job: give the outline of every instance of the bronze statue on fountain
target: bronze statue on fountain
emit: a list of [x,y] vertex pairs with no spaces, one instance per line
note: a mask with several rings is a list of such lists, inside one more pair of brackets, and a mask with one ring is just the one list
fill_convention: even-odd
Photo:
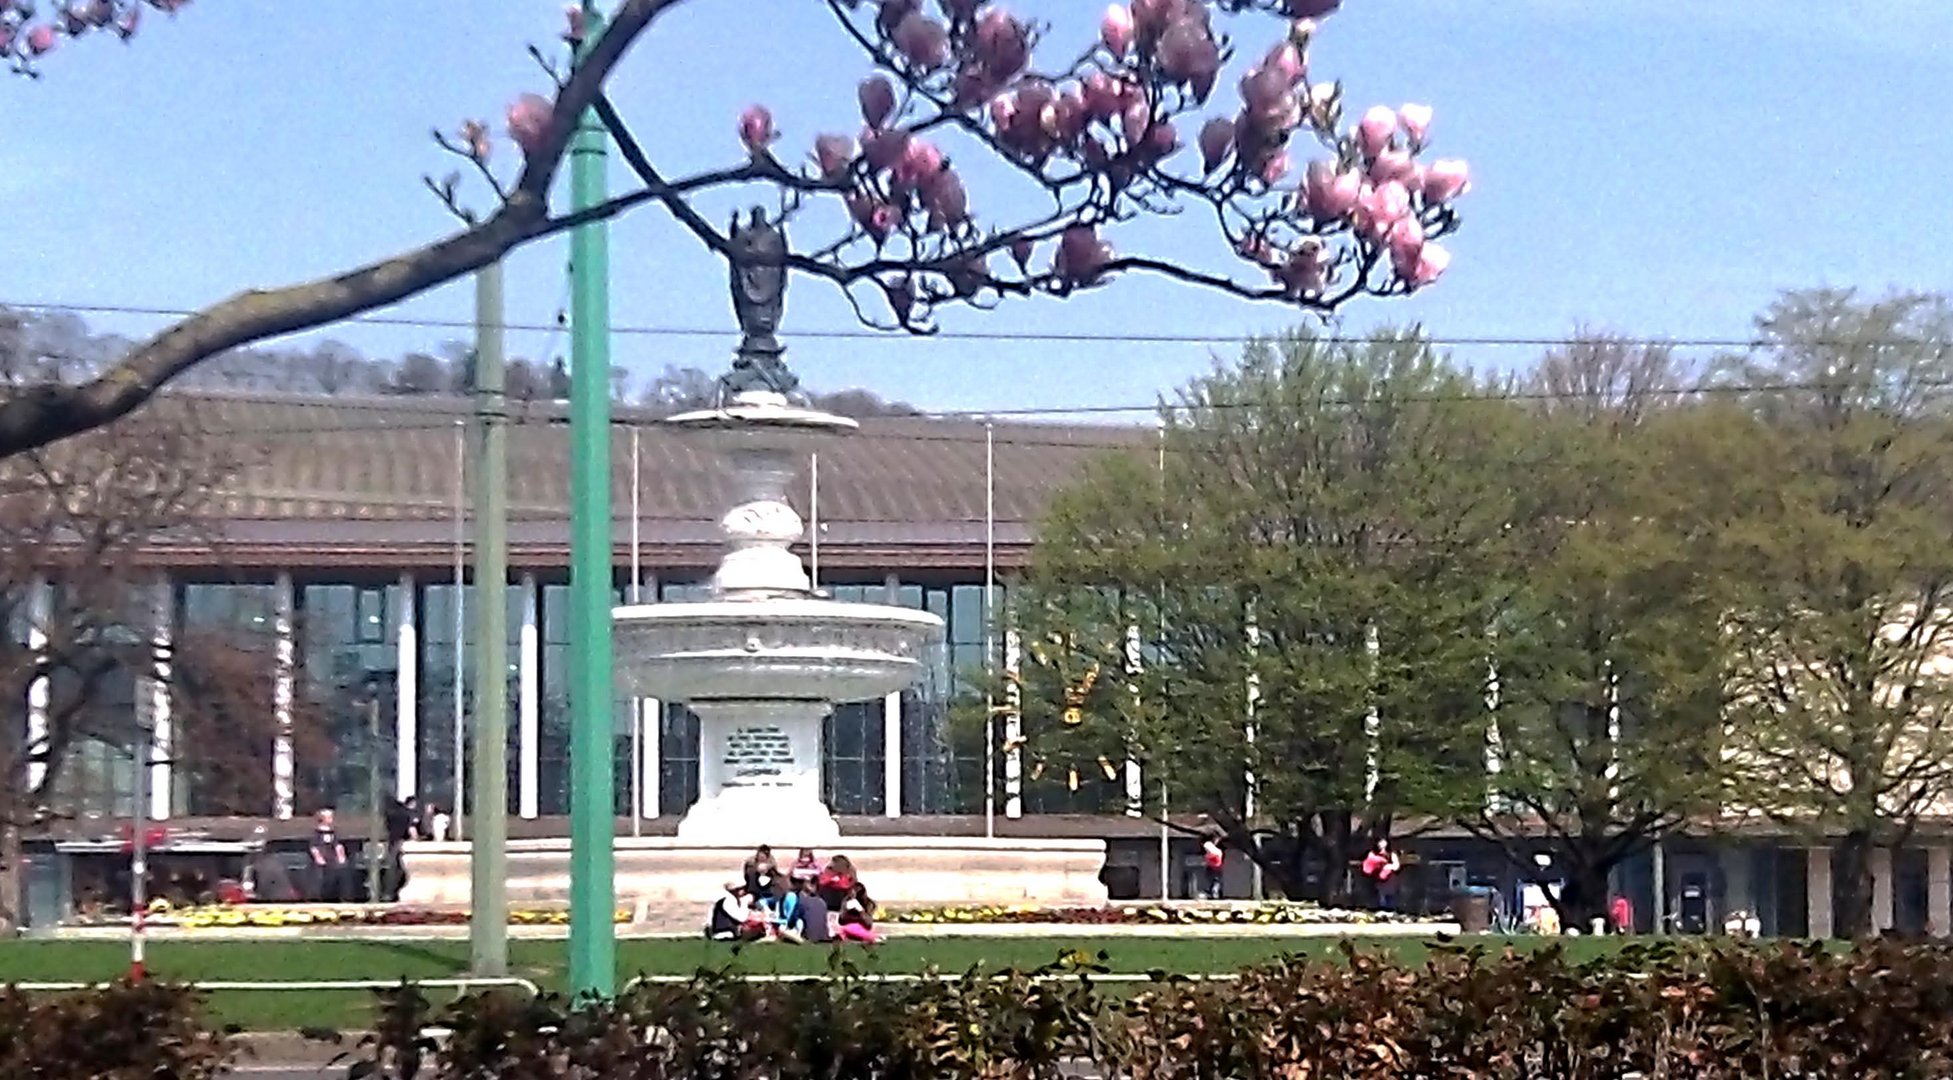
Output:
[[788,271],[784,260],[788,252],[787,239],[781,221],[768,222],[764,210],[756,205],[745,223],[735,210],[728,230],[731,295],[743,337],[731,371],[719,379],[721,405],[742,392],[761,391],[790,396],[798,390],[799,381],[781,359],[785,349],[777,337],[783,310]]

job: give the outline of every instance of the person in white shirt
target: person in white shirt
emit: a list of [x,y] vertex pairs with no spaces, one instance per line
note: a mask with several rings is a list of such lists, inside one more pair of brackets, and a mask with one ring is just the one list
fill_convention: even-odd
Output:
[[725,886],[725,893],[712,907],[706,928],[706,937],[718,941],[755,941],[763,932],[763,924],[756,917],[743,882],[728,882]]

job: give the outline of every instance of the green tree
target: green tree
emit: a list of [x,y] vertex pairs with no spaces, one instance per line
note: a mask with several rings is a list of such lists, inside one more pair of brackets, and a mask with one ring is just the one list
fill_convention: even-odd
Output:
[[1734,557],[1746,561],[1766,586],[1730,619],[1739,694],[1731,716],[1732,752],[1740,768],[1736,798],[1746,808],[1836,840],[1836,927],[1847,936],[1872,932],[1872,850],[1902,844],[1922,814],[1946,812],[1953,799],[1953,686],[1948,663],[1953,597],[1953,477],[1947,391],[1953,380],[1953,308],[1944,297],[1904,293],[1867,301],[1848,289],[1787,293],[1758,319],[1760,345],[1726,365],[1727,381],[1750,390],[1741,399],[1771,431],[1773,450],[1761,459],[1759,481],[1775,498],[1727,538]]
[[1720,738],[1727,658],[1718,627],[1740,580],[1716,565],[1714,547],[1745,462],[1744,417],[1690,392],[1696,380],[1670,349],[1586,334],[1549,354],[1517,387],[1532,411],[1527,449],[1512,472],[1517,502],[1502,563],[1490,572],[1509,587],[1489,637],[1492,781],[1488,798],[1459,819],[1464,828],[1495,842],[1521,873],[1535,870],[1535,854],[1549,853],[1562,888],[1555,902],[1567,925],[1580,926],[1605,914],[1614,869],[1665,836],[1715,811],[1721,772]]
[[1469,374],[1454,367],[1415,332],[1385,332],[1355,344],[1298,334],[1250,345],[1236,366],[1218,365],[1165,408],[1160,448],[1110,457],[1061,498],[1042,527],[1032,575],[1012,606],[1027,643],[1018,680],[1027,755],[1077,776],[1117,776],[1116,763],[1130,755],[1166,782],[1173,810],[1205,812],[1287,895],[1338,901],[1350,890],[1348,868],[1376,838],[1414,820],[1439,820],[1482,792],[1484,629],[1492,595],[1479,564],[1500,539],[1512,508],[1499,462],[1508,452],[1512,406],[1481,397]]

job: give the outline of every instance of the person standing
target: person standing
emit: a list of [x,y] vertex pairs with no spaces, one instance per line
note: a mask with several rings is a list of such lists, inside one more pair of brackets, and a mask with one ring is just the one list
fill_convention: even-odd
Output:
[[316,900],[323,902],[342,902],[344,897],[345,873],[348,863],[345,847],[336,834],[334,812],[329,808],[318,812],[309,851],[314,883],[313,890]]
[[1377,909],[1383,911],[1394,911],[1396,907],[1397,876],[1401,869],[1401,861],[1387,838],[1380,838],[1372,852],[1365,859],[1361,867],[1363,875],[1371,880],[1375,894]]
[[1205,897],[1210,900],[1220,900],[1223,895],[1223,875],[1225,863],[1225,854],[1217,837],[1210,835],[1203,842],[1203,859],[1205,871]]

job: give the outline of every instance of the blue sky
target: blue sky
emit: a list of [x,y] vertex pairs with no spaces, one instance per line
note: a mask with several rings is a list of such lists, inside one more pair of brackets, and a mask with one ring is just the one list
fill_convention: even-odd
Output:
[[[1658,5],[1617,0],[1351,0],[1325,27],[1312,62],[1317,77],[1343,77],[1353,113],[1372,103],[1432,102],[1438,153],[1469,158],[1477,174],[1449,275],[1410,301],[1361,301],[1343,312],[1344,329],[1419,320],[1439,339],[1559,336],[1582,324],[1651,337],[1737,337],[1779,288],[1822,285],[1953,290],[1953,255],[1943,239],[1953,151],[1942,117],[1953,96],[1953,4],[1943,0],[1706,0]],[[430,239],[452,226],[419,178],[451,167],[426,134],[470,116],[498,119],[512,95],[545,87],[524,47],[552,43],[562,16],[555,0],[400,0],[387,4],[200,0],[173,22],[155,18],[131,47],[102,39],[66,45],[39,81],[0,80],[7,135],[0,143],[0,194],[10,207],[0,301],[177,308],[203,305],[240,288],[317,276]],[[663,20],[625,64],[613,94],[655,158],[674,172],[737,162],[736,115],[748,101],[770,104],[796,155],[820,132],[858,127],[852,89],[867,67],[817,0],[692,0]],[[926,406],[955,409],[1144,404],[1208,365],[1209,345],[795,338],[795,332],[852,329],[849,308],[818,282],[795,282],[785,329],[793,365],[818,389],[860,385]],[[719,369],[734,342],[722,267],[657,210],[641,210],[612,229],[613,310],[618,326],[721,329],[717,336],[619,335],[615,357],[641,374],[673,364]],[[1293,325],[1297,313],[1132,278],[1087,296],[946,316],[946,330],[1038,334],[1238,335]],[[510,320],[548,323],[564,299],[563,245],[530,247],[510,262]],[[1222,266],[1212,226],[1192,215],[1112,235],[1118,247]],[[1014,10],[1053,22],[1054,47],[1067,51],[1093,31],[1098,0],[1015,0]],[[435,347],[458,332],[436,328],[339,326],[326,333],[374,354]],[[1023,199],[964,153],[978,214],[1002,222]],[[473,291],[463,282],[394,309],[408,318],[467,319]],[[1537,349],[1460,346],[1475,365],[1523,364]],[[515,355],[560,353],[562,335],[517,333]],[[1262,17],[1233,24],[1245,49],[1263,44],[1276,24]],[[158,327],[157,319],[90,315],[98,326],[134,334]],[[713,220],[755,200],[749,192],[706,200]],[[814,219],[796,235],[817,240],[828,221]],[[1232,107],[1231,75],[1216,100]]]

